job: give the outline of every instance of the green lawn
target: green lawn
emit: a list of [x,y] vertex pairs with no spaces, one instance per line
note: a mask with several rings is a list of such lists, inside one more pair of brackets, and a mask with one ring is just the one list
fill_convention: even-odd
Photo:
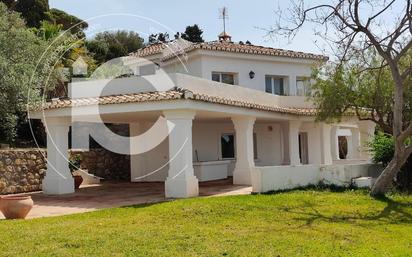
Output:
[[393,196],[384,200],[374,200],[363,191],[349,191],[341,193],[307,190],[309,191],[295,191],[271,195],[259,195],[181,200],[151,205],[120,208],[70,216],[22,221],[0,221],[0,256],[121,256],[125,255],[172,256],[412,256],[412,196]]

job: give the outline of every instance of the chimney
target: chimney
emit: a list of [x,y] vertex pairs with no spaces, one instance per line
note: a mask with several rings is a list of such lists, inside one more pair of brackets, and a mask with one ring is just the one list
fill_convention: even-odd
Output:
[[232,39],[231,41],[232,37],[228,34],[229,33],[223,32],[218,36],[220,42],[232,42]]

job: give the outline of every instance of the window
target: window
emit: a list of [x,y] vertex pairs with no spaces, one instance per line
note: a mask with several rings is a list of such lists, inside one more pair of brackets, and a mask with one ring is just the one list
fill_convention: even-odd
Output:
[[[221,135],[221,151],[222,159],[234,159],[235,157],[235,135],[230,133],[226,133]],[[256,133],[253,133],[253,145],[254,159],[258,159],[257,152],[257,138]]]
[[268,94],[269,93],[277,95],[285,95],[284,88],[284,78],[280,77],[268,76],[266,76],[265,80],[266,80],[265,90]]
[[235,141],[234,134],[222,134],[221,139],[221,151],[222,159],[234,159],[235,157]]
[[253,142],[254,158],[255,160],[258,159],[257,152],[257,137],[255,132],[253,135]]
[[298,77],[296,80],[297,94],[299,96],[307,96],[309,94],[310,86],[310,80],[307,78],[302,77]]
[[309,164],[308,151],[308,134],[305,132],[301,132],[303,133],[299,133],[299,155],[301,163],[301,164],[305,165]]
[[235,83],[235,74],[231,73],[227,73],[213,72],[212,75],[212,80],[216,82],[220,82],[222,83],[234,85]]

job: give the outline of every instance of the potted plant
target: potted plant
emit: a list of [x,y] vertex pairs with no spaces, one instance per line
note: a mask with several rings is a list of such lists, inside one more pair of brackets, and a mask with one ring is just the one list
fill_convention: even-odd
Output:
[[80,169],[81,162],[81,158],[79,154],[75,154],[70,157],[69,168],[74,180],[74,183],[75,189],[79,189],[79,188],[83,181],[83,177],[81,175],[75,174],[76,171]]
[[13,195],[15,196],[4,196],[0,197],[0,211],[2,212],[6,219],[25,219],[28,214],[31,210],[33,206],[33,202],[31,196],[19,196]]

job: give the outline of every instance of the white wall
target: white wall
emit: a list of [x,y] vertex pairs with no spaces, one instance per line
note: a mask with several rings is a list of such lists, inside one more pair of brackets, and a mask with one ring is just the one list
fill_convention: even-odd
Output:
[[[221,160],[220,138],[223,133],[234,133],[234,128],[232,122],[204,122],[194,121],[192,134],[193,138],[193,162],[203,162]],[[266,123],[264,124],[255,124],[254,130],[257,138],[258,158],[256,161],[256,166],[277,165],[281,165],[283,160],[282,149],[282,135],[279,123]],[[145,171],[133,172],[137,174],[146,175],[154,171],[159,170],[153,174],[138,181],[163,181],[167,178],[168,166],[163,167],[167,162],[169,158],[168,147],[168,138],[158,146],[149,152],[136,156],[131,157],[132,160],[140,161],[143,159],[144,164],[135,167],[144,167]],[[229,164],[229,175],[232,174],[234,166]],[[273,127],[271,132],[269,126]],[[146,127],[151,126],[148,123]],[[197,157],[195,152],[197,150]]]
[[[304,62],[300,62],[295,59],[292,60],[285,58],[277,60],[275,57],[269,58],[262,56],[255,57],[254,59],[242,58],[238,55],[221,53],[217,54],[213,54],[210,52],[201,52],[207,54],[200,56],[189,56],[189,60],[181,62],[187,67],[188,71],[185,70],[180,62],[175,62],[172,64],[167,64],[164,69],[168,72],[172,72],[185,73],[211,80],[212,72],[224,72],[237,73],[237,77],[238,85],[249,88],[261,91],[265,91],[265,75],[283,76],[287,78],[285,81],[285,91],[291,95],[295,95],[296,89],[296,77],[310,77],[312,63],[306,61]],[[250,71],[255,71],[255,79],[250,79],[249,74]]]
[[308,134],[308,150],[309,164],[321,164],[322,162],[322,154],[321,143],[322,141],[321,136],[321,131],[320,124],[313,122],[309,122],[307,123],[303,123],[300,132],[307,132]]
[[318,184],[321,181],[326,184],[331,184],[339,186],[350,185],[352,178],[364,176],[376,176],[382,169],[382,167],[371,164],[350,164],[348,165],[330,165],[326,166],[316,165],[288,166],[256,167],[252,173],[252,180],[253,192],[262,193],[272,191],[276,191],[301,187]]
[[[220,138],[223,133],[234,133],[234,128],[232,123],[216,123],[194,122],[193,129],[193,151],[197,150],[199,160],[197,160],[195,152],[193,158],[194,161],[213,161],[221,159]],[[256,133],[257,145],[257,156],[256,165],[260,166],[265,165],[281,165],[283,160],[282,151],[282,141],[280,124],[276,123],[267,123],[263,124],[259,123],[254,125],[254,133]],[[271,132],[269,127],[272,127]]]

